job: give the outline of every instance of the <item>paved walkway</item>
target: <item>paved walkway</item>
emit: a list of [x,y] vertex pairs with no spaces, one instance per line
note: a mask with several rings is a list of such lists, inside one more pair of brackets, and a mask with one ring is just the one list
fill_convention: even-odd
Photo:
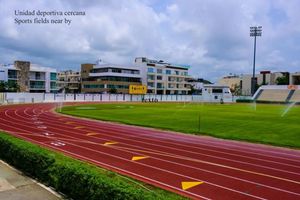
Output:
[[62,198],[45,188],[31,179],[25,176],[20,172],[13,168],[7,165],[7,164],[0,160],[0,199],[11,200],[61,200]]

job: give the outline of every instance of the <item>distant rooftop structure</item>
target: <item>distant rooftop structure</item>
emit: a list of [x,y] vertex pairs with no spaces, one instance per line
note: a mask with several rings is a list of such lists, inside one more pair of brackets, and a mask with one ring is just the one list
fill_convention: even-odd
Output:
[[181,68],[188,69],[192,66],[185,64],[178,64],[166,62],[162,60],[159,60],[149,59],[145,57],[137,57],[135,60],[136,63],[138,60],[142,60],[141,61],[149,64],[153,64],[164,65],[167,67],[176,67]]

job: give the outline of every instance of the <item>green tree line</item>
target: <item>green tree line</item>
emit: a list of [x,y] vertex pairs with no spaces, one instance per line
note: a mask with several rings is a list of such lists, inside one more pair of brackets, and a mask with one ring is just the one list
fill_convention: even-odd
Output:
[[20,90],[20,86],[16,83],[18,82],[8,82],[0,81],[0,92],[19,92]]

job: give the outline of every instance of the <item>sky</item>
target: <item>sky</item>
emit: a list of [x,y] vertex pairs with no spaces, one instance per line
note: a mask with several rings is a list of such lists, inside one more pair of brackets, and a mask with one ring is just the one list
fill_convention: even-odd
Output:
[[[82,63],[94,63],[99,59],[109,63],[128,65],[133,65],[135,57],[146,57],[152,59],[163,60],[171,63],[191,65],[189,72],[193,77],[204,78],[216,82],[220,77],[232,74],[252,74],[253,56],[253,46],[254,38],[249,36],[249,26],[263,26],[262,37],[257,37],[257,47],[256,64],[257,74],[260,70],[283,71],[295,72],[300,70],[300,23],[299,0],[158,0],[51,0],[0,0],[0,63],[5,64],[12,63],[16,60],[24,60],[60,70],[72,69],[79,70]],[[16,24],[15,19],[22,19],[39,17],[15,15],[15,10],[24,11],[78,11],[85,12],[85,16],[68,16],[72,21],[70,25],[64,24]],[[60,19],[66,16],[48,16],[48,19]]]

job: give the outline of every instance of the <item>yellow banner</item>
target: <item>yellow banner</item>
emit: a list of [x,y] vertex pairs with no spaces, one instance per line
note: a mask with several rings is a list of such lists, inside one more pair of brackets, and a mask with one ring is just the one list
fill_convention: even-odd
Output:
[[147,87],[144,85],[130,85],[129,88],[129,94],[146,94],[147,92]]

